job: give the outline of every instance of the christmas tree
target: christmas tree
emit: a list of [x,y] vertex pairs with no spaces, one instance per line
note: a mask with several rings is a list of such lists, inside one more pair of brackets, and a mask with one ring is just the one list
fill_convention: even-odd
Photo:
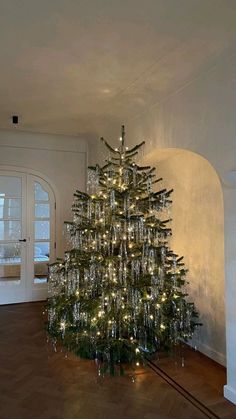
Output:
[[169,348],[181,341],[186,341],[191,338],[197,325],[197,313],[193,303],[188,302],[185,284],[187,271],[184,266],[183,257],[179,257],[168,247],[168,238],[171,234],[171,229],[168,225],[171,220],[165,217],[172,202],[170,198],[172,190],[161,189],[155,192],[153,187],[163,179],[156,179],[155,169],[148,166],[139,166],[135,161],[138,153],[144,142],[130,149],[125,146],[125,133],[123,125],[119,147],[114,149],[102,138],[108,152],[108,156],[103,167],[96,166],[88,168],[88,193],[79,191],[74,193],[73,221],[65,223],[71,246],[65,253],[65,258],[50,266],[49,284],[50,290],[50,297],[48,301],[48,331],[51,336],[81,357],[98,359],[113,372],[116,366],[126,362],[133,365],[138,365],[150,354]]

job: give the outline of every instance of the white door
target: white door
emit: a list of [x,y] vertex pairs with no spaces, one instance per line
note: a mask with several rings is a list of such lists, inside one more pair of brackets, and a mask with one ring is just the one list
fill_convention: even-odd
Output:
[[47,182],[37,176],[16,172],[10,172],[2,171],[0,174],[0,304],[5,304],[29,301],[34,301],[46,299],[48,291],[47,280],[48,264],[54,260],[55,254],[55,200],[53,192]]

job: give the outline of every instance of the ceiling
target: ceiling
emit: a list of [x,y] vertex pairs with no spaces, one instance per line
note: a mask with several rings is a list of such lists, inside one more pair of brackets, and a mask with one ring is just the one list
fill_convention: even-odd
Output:
[[[236,16],[236,0],[230,0],[83,0],[0,0],[0,60],[1,64],[0,91],[0,128],[52,133],[77,135],[89,138],[102,135],[116,130],[123,123],[130,121],[183,88],[201,74],[213,67],[236,42],[235,20]],[[19,125],[15,128],[11,123],[12,114],[19,114]]]

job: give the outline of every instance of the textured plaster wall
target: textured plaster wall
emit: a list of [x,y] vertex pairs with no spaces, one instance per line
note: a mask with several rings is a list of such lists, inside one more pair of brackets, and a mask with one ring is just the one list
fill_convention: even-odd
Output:
[[200,321],[204,324],[196,334],[192,342],[200,350],[220,363],[225,364],[225,339],[224,288],[224,237],[223,198],[221,184],[215,171],[205,159],[198,155],[189,151],[173,149],[155,151],[145,157],[145,161],[157,168],[158,177],[163,177],[162,186],[170,189],[175,188],[172,197],[173,203],[170,215],[173,220],[171,225],[173,234],[170,243],[172,249],[184,258],[186,266],[189,270],[188,279],[190,283],[187,289],[189,293],[189,299],[195,302],[200,314]]

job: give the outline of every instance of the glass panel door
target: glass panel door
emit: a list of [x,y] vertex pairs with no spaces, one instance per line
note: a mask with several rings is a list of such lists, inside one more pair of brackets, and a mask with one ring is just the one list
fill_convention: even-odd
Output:
[[0,171],[0,304],[7,304],[28,301],[46,300],[48,293],[48,286],[47,282],[48,272],[48,264],[54,261],[55,255],[55,200],[53,192],[47,182],[37,176],[15,172]]
[[29,207],[30,230],[30,235],[31,239],[29,244],[28,255],[32,265],[30,279],[30,285],[28,289],[28,298],[31,300],[47,299],[48,289],[48,264],[54,261],[55,245],[54,247],[55,237],[55,200],[53,192],[47,182],[35,176],[31,176],[28,183],[28,194],[31,203]]
[[26,227],[24,222],[26,186],[26,176],[22,174],[13,175],[8,172],[0,172],[0,304],[7,304],[7,303],[24,301],[25,296],[26,278],[25,272],[26,250],[26,238],[25,240]]
[[47,282],[48,265],[50,258],[50,201],[49,194],[43,187],[39,182],[34,182],[34,248],[34,283],[43,283]]

